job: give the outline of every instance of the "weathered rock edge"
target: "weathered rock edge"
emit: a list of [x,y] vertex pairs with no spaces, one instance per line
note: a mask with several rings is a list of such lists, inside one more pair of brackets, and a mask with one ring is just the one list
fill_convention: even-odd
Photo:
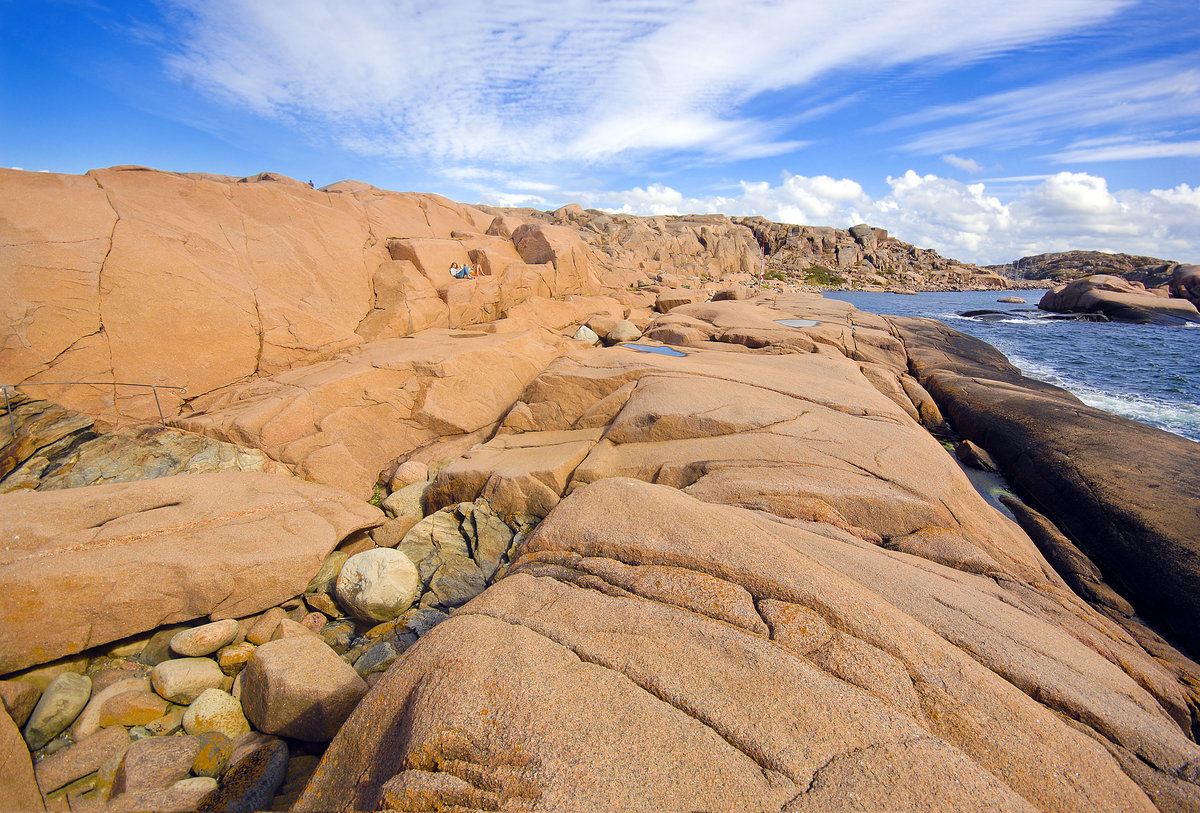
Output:
[[893,318],[909,354],[910,369],[962,435],[984,447],[1001,466],[1009,479],[1097,563],[1108,580],[1146,616],[1167,626],[1174,637],[1195,654],[1200,647],[1200,444],[1161,430],[1087,406],[1065,390],[1023,376],[996,348],[930,319]]
[[328,553],[351,532],[378,524],[384,518],[377,508],[335,490],[287,477],[262,473],[214,473],[186,475],[49,492],[29,491],[0,495],[0,515],[5,517],[6,538],[0,556],[0,674],[49,661],[161,626],[209,615],[213,620],[249,616],[301,593]]

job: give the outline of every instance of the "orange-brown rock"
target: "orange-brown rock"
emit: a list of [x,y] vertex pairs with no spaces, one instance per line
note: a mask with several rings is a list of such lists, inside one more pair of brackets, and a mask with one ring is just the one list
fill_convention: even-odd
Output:
[[[1150,754],[1163,772],[1193,771],[1200,752],[1148,693],[1094,647],[1114,633],[1096,618],[1090,643],[1028,606],[1014,606],[996,582],[806,525],[726,506],[707,505],[675,490],[629,480],[609,479],[581,489],[557,508],[532,537],[512,573],[429,634],[379,683],[335,739],[296,809],[427,809],[450,802],[484,809],[506,798],[544,809],[827,809],[852,795],[866,808],[1057,808],[1153,809],[1150,801],[1105,749],[1041,705],[1088,717],[1124,746]],[[1084,663],[1091,678],[1085,688],[1074,669]],[[646,579],[621,574],[647,570]]]
[[[310,364],[374,339],[403,335],[427,328],[494,318],[530,295],[562,296],[604,289],[593,267],[597,259],[575,231],[552,226],[519,224],[512,239],[484,235],[495,216],[433,195],[404,195],[349,181],[320,190],[270,173],[240,180],[121,167],[72,176],[0,170],[0,286],[9,293],[3,306],[15,330],[0,348],[0,367],[8,384],[42,381],[112,381],[180,385],[191,397],[244,380]],[[36,393],[107,418],[157,417],[153,394],[144,388],[53,386]],[[490,274],[473,282],[485,288],[486,308],[457,309],[437,294],[450,281],[449,262],[473,262]],[[169,414],[178,412],[182,394],[161,389],[158,394]]]
[[433,506],[484,496],[502,512],[550,512],[503,578],[432,631],[387,673],[336,738],[297,809],[429,808],[452,803],[487,808],[506,798],[552,809],[825,809],[852,794],[867,808],[953,807],[1149,809],[1152,798],[1186,806],[1200,802],[1200,750],[1190,738],[1189,696],[1180,676],[1071,591],[1020,529],[984,503],[948,453],[921,427],[915,403],[902,406],[907,358],[887,321],[806,296],[683,307],[711,336],[672,356],[620,348],[579,349],[559,358],[528,386],[494,438],[439,472],[426,495]]
[[353,531],[382,522],[382,514],[376,508],[329,489],[278,475],[234,473],[188,475],[70,490],[0,495],[5,544],[0,564],[0,621],[6,630],[0,645],[0,672],[10,672],[168,624],[208,615],[214,620],[254,614],[300,593],[336,544]]
[[1062,313],[1098,314],[1115,321],[1176,325],[1188,323],[1200,323],[1200,312],[1187,298],[1166,298],[1149,293],[1140,283],[1109,275],[1094,275],[1058,286],[1047,292],[1038,303],[1039,309]]
[[368,498],[381,470],[394,460],[444,436],[469,433],[499,421],[525,387],[559,352],[564,339],[541,328],[499,333],[431,329],[406,338],[382,340],[360,346],[327,361],[213,393],[193,402],[194,413],[175,420],[183,428],[264,450],[271,457],[294,467],[300,476]]

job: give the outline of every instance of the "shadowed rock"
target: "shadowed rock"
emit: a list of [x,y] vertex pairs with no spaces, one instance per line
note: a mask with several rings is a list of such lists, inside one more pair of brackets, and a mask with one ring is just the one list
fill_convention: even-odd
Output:
[[1200,651],[1200,590],[1200,502],[1200,443],[1090,407],[1060,388],[1023,377],[995,348],[931,320],[895,319],[905,340],[914,373],[937,400],[960,433],[984,447],[1013,482],[1098,565],[1110,583],[1143,612],[1169,626],[1176,637],[1194,651]]

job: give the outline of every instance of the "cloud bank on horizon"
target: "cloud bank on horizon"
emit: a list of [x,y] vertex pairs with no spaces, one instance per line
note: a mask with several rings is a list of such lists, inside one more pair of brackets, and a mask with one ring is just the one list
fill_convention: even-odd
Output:
[[1190,0],[847,0],[588,0],[420,3],[415,0],[287,0],[160,0],[146,15],[125,17],[115,28],[154,55],[155,69],[184,93],[281,128],[281,132],[355,157],[379,173],[360,179],[395,188],[414,184],[469,202],[549,208],[568,202],[638,214],[708,212],[764,216],[786,222],[845,226],[864,221],[888,228],[900,238],[971,262],[1004,262],[1024,254],[1071,248],[1130,251],[1200,263],[1200,12]]

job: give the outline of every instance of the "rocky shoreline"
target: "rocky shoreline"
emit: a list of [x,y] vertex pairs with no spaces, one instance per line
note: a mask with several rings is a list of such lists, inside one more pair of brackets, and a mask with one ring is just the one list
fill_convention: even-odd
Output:
[[[1200,669],[1183,651],[1196,648],[1197,445],[1088,408],[1060,390],[1023,378],[996,350],[928,320],[888,319],[804,292],[796,275],[752,287],[763,244],[798,269],[826,255],[882,273],[901,249],[874,230],[832,234],[711,218],[635,222],[569,207],[554,213],[491,211],[349,183],[321,191],[274,176],[239,180],[118,168],[80,177],[0,172],[1,253],[16,331],[0,351],[12,436],[0,452],[0,559],[2,796],[20,810],[469,810],[1200,809]],[[984,501],[940,442],[948,422],[968,441],[962,457],[1000,469],[1011,481],[1014,522]],[[72,380],[186,386],[182,396],[115,386],[39,384]],[[451,261],[482,270],[474,280],[448,277]]]

